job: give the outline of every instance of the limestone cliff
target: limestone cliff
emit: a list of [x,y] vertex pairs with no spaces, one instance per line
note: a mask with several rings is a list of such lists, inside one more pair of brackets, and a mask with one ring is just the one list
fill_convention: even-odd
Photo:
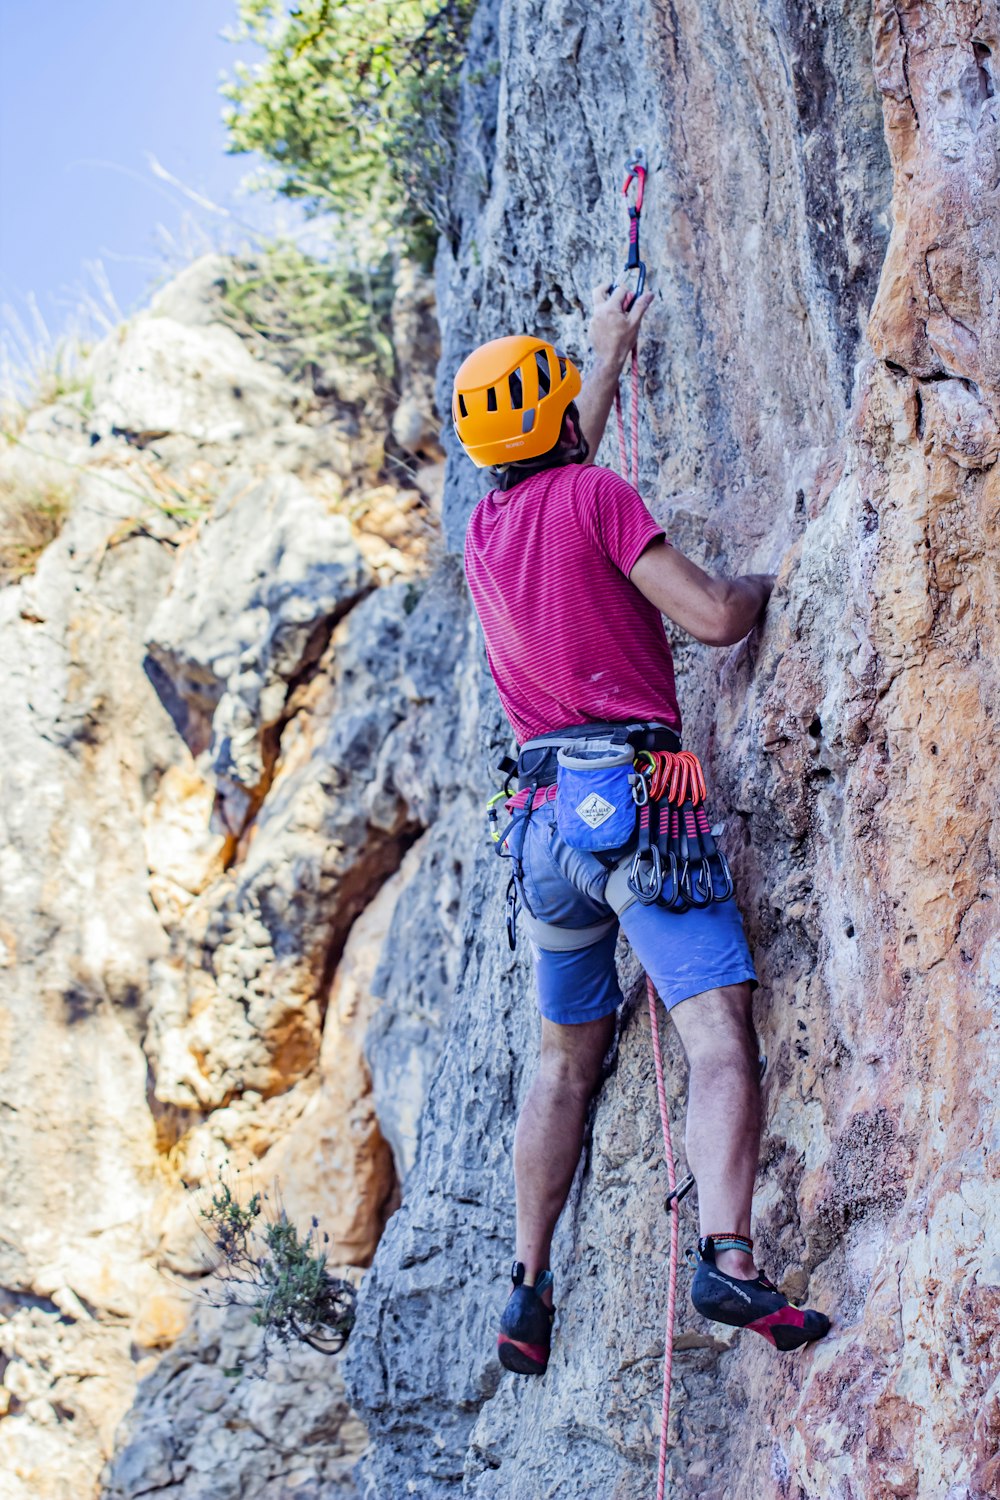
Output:
[[[371,381],[341,369],[299,378],[231,325],[220,302],[225,265],[202,263],[97,355],[89,399],[35,413],[6,461],[24,487],[73,470],[70,520],[31,578],[0,593],[5,681],[2,1110],[6,1211],[0,1241],[5,1417],[0,1424],[0,1495],[27,1496],[317,1497],[615,1500],[653,1492],[666,1279],[664,1187],[648,1030],[634,960],[620,952],[628,1004],[556,1249],[557,1352],[543,1382],[502,1377],[492,1350],[512,1244],[512,1128],[538,1043],[526,953],[510,956],[502,935],[502,882],[478,808],[506,738],[455,557],[480,478],[450,446],[440,543],[431,503],[438,454],[427,430],[427,294],[412,286],[395,322],[408,391],[394,413]],[[1000,968],[994,803],[1000,377],[996,301],[996,5],[632,0],[588,11],[560,0],[484,0],[472,32],[453,205],[457,239],[438,254],[439,410],[460,357],[481,338],[529,326],[583,356],[590,287],[616,274],[624,257],[621,163],[639,145],[651,164],[642,235],[656,300],[642,340],[641,484],[672,539],[709,568],[780,573],[764,630],[729,653],[675,641],[686,738],[708,767],[761,977],[757,1022],[769,1063],[755,1233],[772,1277],[834,1312],[831,1337],[794,1359],[705,1325],[681,1298],[674,1362],[671,1493],[706,1500],[984,1500],[1000,1488],[1000,1254],[994,1179]],[[229,1156],[281,1180],[296,1215],[320,1214],[344,1263],[371,1264],[346,1362],[354,1419],[328,1362],[308,1352],[280,1364],[266,1386],[240,1378],[253,1332],[187,1301],[205,1266],[188,1193]],[[684,1060],[667,1040],[675,1142],[683,1139]],[[385,448],[416,472],[390,487]]]
[[[351,1490],[350,1470],[365,1433],[346,1412],[335,1368],[307,1352],[278,1374],[299,1414],[290,1427],[248,1379],[260,1337],[237,1311],[216,1317],[203,1303],[213,1250],[199,1218],[200,1188],[239,1170],[265,1190],[277,1179],[287,1211],[304,1229],[316,1215],[335,1264],[368,1264],[414,1147],[421,1069],[433,1053],[438,1017],[425,1013],[425,1047],[402,1063],[397,1122],[387,1136],[378,1126],[363,1045],[373,1010],[371,979],[394,907],[462,804],[456,769],[434,745],[438,700],[467,630],[453,566],[428,587],[429,556],[436,545],[440,457],[420,388],[431,375],[437,335],[428,285],[401,277],[395,343],[408,381],[394,392],[373,372],[333,367],[292,375],[296,350],[276,349],[233,315],[240,267],[212,258],[199,262],[93,354],[80,389],[33,413],[9,437],[2,456],[4,491],[38,508],[58,485],[69,517],[32,574],[0,592],[4,721],[0,1053],[5,1216],[0,1238],[0,1493],[15,1500],[90,1496],[116,1443],[122,1451],[107,1484],[128,1495],[172,1483],[176,1494],[275,1492],[295,1447],[298,1480]],[[120,1425],[141,1378],[153,1371],[136,1443]],[[388,433],[403,408],[408,449]],[[447,924],[447,877],[440,884],[441,920]]]
[[[621,161],[640,144],[652,163],[643,228],[655,303],[642,347],[642,487],[672,538],[710,568],[780,572],[764,631],[728,654],[676,642],[687,740],[708,763],[762,980],[756,1016],[770,1062],[755,1227],[763,1262],[785,1289],[833,1310],[836,1327],[822,1346],[785,1361],[755,1340],[721,1338],[683,1304],[676,1339],[671,1493],[695,1497],[987,1497],[1000,1485],[995,1146],[997,943],[994,816],[998,351],[995,299],[998,9],[956,3],[779,5],[630,3],[597,10],[523,0],[481,16],[479,69],[499,63],[496,145],[488,182],[465,175],[461,247],[438,265],[444,341],[441,388],[469,345],[506,328],[531,327],[582,353],[588,289],[622,261]],[[524,956],[511,962],[500,939],[500,882],[486,854],[465,900],[466,949],[452,1031],[429,1096],[418,1159],[367,1280],[348,1381],[372,1435],[363,1493],[523,1500],[652,1494],[665,1291],[665,1220],[647,1020],[641,1005],[627,1005],[614,1064],[595,1107],[592,1140],[556,1245],[557,1353],[543,1382],[501,1378],[490,1351],[513,1226],[509,1148],[536,1041]],[[456,546],[477,479],[456,457],[445,496],[449,541]],[[684,1064],[669,1047],[675,1140],[682,1140]],[[498,723],[487,689],[482,721]]]

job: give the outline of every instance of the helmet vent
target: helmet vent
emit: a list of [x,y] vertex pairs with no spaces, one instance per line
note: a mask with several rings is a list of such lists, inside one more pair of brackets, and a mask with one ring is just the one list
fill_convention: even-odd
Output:
[[468,413],[463,395],[459,394],[458,399],[458,403],[462,418],[468,418]]
[[522,384],[519,372],[514,370],[508,377],[508,382],[512,409],[519,410],[523,407],[523,397]]
[[491,412],[496,412],[498,408],[497,403],[497,396],[495,387],[490,386],[487,390],[487,410]]
[[548,395],[550,388],[550,379],[549,364],[547,356],[542,350],[535,350],[535,358],[538,371],[539,392],[541,396]]
[[560,376],[560,380],[565,380],[567,372],[567,362],[564,356],[559,355],[558,360]]
[[522,420],[522,434],[527,434],[534,428],[536,413],[536,408],[530,408],[523,413]]

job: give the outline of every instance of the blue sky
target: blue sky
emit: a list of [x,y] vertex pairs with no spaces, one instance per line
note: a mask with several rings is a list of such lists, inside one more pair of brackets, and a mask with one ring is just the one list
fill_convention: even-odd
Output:
[[233,238],[234,226],[184,197],[181,191],[156,177],[147,162],[150,155],[191,190],[258,222],[267,205],[237,196],[238,185],[254,165],[249,157],[226,157],[218,80],[241,53],[219,33],[235,23],[236,0],[50,0],[43,6],[23,0],[0,0],[0,301],[24,316],[29,294],[35,294],[44,319],[55,335],[69,325],[83,289],[96,293],[96,283],[86,264],[101,261],[119,306],[126,313],[142,303],[169,263],[205,247],[204,235]]

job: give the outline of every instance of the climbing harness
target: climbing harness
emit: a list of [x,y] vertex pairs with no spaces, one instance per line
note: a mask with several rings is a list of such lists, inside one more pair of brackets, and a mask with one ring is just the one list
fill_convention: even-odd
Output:
[[[494,852],[513,861],[506,896],[506,922],[509,947],[515,949],[518,917],[531,938],[550,951],[573,951],[591,945],[613,929],[618,915],[582,928],[566,928],[542,921],[532,910],[525,891],[523,857],[530,818],[540,805],[555,800],[559,831],[573,847],[590,851],[613,873],[631,848],[638,824],[637,788],[645,782],[635,767],[636,755],[681,752],[677,733],[667,726],[638,721],[627,723],[596,723],[571,727],[524,742],[516,758],[504,757],[497,768],[506,777],[504,790],[488,799],[487,816]],[[496,805],[503,800],[511,819],[501,833]],[[516,773],[520,785],[514,794],[509,784]],[[631,904],[626,893],[620,908]]]

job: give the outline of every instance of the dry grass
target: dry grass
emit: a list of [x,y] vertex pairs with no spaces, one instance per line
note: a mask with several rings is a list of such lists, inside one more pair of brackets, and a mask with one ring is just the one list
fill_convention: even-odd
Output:
[[0,475],[0,586],[15,582],[33,572],[43,551],[59,533],[69,511],[71,489],[54,484],[33,487],[13,482],[8,476]]

